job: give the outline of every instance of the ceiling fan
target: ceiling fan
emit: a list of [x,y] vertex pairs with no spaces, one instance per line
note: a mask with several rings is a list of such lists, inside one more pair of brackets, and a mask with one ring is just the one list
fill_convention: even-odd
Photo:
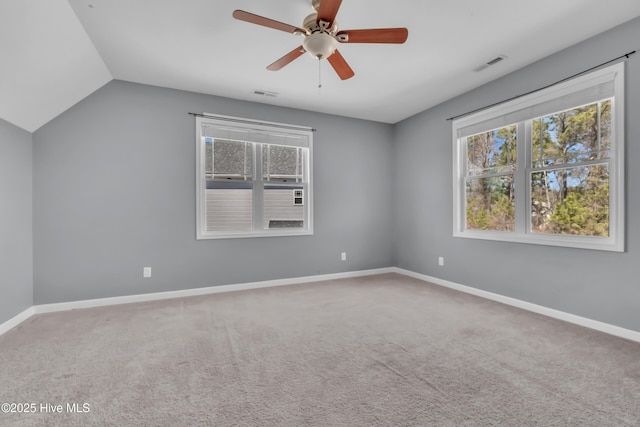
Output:
[[335,18],[343,0],[312,0],[312,6],[315,11],[304,19],[302,27],[294,26],[240,10],[235,10],[232,15],[236,19],[302,36],[304,37],[302,44],[267,67],[268,70],[275,71],[279,70],[301,56],[306,52],[319,60],[326,58],[341,79],[345,80],[354,76],[354,72],[337,49],[338,43],[382,43],[401,44],[405,42],[408,36],[408,30],[403,28],[362,29],[356,30],[339,30]]

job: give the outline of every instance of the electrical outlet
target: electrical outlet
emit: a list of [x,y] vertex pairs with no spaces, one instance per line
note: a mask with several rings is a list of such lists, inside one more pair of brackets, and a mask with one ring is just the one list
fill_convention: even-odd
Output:
[[438,265],[440,266],[444,266],[444,257],[438,257]]
[[346,261],[347,257],[347,256],[346,252],[342,252],[341,255],[341,259],[342,261]]
[[144,267],[143,270],[143,277],[146,278],[150,278],[151,276],[151,267]]

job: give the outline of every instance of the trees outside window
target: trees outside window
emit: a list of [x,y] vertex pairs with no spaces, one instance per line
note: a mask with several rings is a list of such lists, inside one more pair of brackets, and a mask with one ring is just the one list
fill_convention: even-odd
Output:
[[618,64],[557,86],[454,121],[454,232],[456,236],[620,251],[624,250],[623,234],[624,220],[623,101],[624,91],[623,64]]
[[611,98],[588,105],[564,111],[532,120],[532,168],[538,171],[531,173],[531,199],[532,231],[541,233],[564,234],[595,236],[609,236],[609,176],[608,161],[610,157],[611,141]]
[[466,183],[466,227],[470,229],[508,231],[513,231],[515,218],[514,201],[514,174],[516,170],[517,136],[516,126],[513,125],[467,137],[467,171],[468,177]]

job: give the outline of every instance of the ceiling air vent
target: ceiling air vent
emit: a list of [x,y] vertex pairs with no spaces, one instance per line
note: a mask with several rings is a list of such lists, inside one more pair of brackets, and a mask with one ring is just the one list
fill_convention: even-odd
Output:
[[254,90],[253,93],[254,95],[272,97],[277,97],[279,93],[275,92],[262,90]]
[[475,73],[483,70],[493,65],[506,59],[506,56],[502,55],[499,56],[474,69]]

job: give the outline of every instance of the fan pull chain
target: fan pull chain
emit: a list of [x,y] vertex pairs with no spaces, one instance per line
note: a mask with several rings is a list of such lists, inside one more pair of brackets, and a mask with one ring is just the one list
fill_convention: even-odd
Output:
[[322,87],[321,78],[321,60],[319,57],[318,62],[318,84],[319,94]]

